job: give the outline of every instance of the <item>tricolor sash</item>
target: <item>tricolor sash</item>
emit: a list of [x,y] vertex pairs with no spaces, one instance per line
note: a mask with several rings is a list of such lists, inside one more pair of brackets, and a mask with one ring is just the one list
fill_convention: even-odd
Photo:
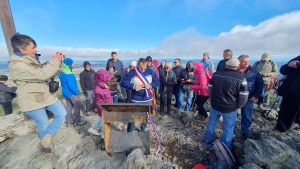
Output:
[[[134,69],[133,70],[135,71],[136,75],[139,79],[143,85],[148,84],[150,83],[148,81],[144,74],[141,73],[137,68],[137,67]],[[149,98],[149,93],[152,97],[153,95],[153,90],[152,92],[151,88],[147,89],[145,88],[146,93],[148,98]]]

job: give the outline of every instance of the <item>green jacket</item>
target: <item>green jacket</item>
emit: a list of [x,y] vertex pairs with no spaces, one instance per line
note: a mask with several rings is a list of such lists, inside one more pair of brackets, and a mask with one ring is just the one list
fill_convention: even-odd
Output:
[[19,106],[22,112],[26,112],[39,109],[50,105],[54,103],[58,100],[55,93],[51,94],[49,91],[49,86],[47,80],[56,75],[61,71],[62,67],[61,62],[55,59],[51,59],[48,64],[44,66],[39,63],[35,58],[27,55],[22,57],[12,54],[8,62],[11,75],[14,82],[18,87],[16,92],[18,100]]
[[264,83],[265,84],[269,84],[271,78],[269,77],[273,76],[277,76],[278,72],[278,68],[276,62],[274,62],[270,60],[269,62],[264,63],[260,61],[255,62],[252,67],[257,69],[261,74],[265,73],[268,75],[266,76],[262,76]]

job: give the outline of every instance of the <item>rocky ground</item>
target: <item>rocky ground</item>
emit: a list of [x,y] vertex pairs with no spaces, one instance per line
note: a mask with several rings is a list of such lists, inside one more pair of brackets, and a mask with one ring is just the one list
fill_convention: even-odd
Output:
[[[187,115],[180,115],[176,114],[163,116],[159,114],[151,117],[161,137],[162,151],[157,157],[153,155],[157,145],[157,142],[149,124],[147,129],[151,134],[150,140],[151,146],[150,151],[151,155],[144,155],[140,149],[136,149],[128,155],[121,154],[110,156],[105,153],[103,141],[100,137],[90,135],[87,130],[98,118],[97,114],[82,117],[89,122],[85,126],[69,127],[62,125],[57,135],[57,139],[53,153],[45,154],[40,152],[37,146],[40,140],[35,132],[34,123],[31,121],[23,121],[22,116],[16,114],[8,116],[0,117],[0,141],[2,141],[0,149],[0,168],[88,168],[126,168],[130,169],[137,168],[179,168],[188,169],[200,163],[208,167],[209,163],[209,150],[205,149],[203,144],[205,131],[205,125],[198,120],[191,118],[197,113],[192,111]],[[260,112],[254,112],[253,119],[253,124],[251,128],[253,134],[251,139],[244,140],[241,135],[240,126],[240,120],[241,116],[238,116],[232,150],[238,166],[245,169],[253,168],[288,169],[300,168],[300,131],[291,129],[284,134],[275,134],[269,133],[269,129],[275,125],[275,120],[277,112],[273,110],[269,115],[269,119],[263,118]],[[222,118],[215,129],[215,139],[219,138],[222,134]],[[112,125],[114,129],[123,131],[127,124],[115,123]],[[139,130],[138,123],[135,131]]]

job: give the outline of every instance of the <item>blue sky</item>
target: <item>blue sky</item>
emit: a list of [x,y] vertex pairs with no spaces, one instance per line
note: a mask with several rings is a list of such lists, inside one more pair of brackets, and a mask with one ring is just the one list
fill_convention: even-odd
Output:
[[[144,57],[148,55],[155,57],[197,57],[208,51],[214,57],[221,58],[224,49],[231,48],[236,57],[241,54],[248,54],[252,56],[259,56],[266,51],[277,57],[291,57],[299,54],[300,30],[300,0],[187,0],[183,1],[177,0],[130,0],[88,1],[76,0],[70,1],[48,0],[31,0],[27,1],[9,0],[17,32],[31,36],[37,41],[39,53],[47,57],[58,50],[69,56],[80,58],[110,58],[110,51],[117,50],[119,58],[129,58]],[[2,31],[0,37],[0,57],[8,57]]]

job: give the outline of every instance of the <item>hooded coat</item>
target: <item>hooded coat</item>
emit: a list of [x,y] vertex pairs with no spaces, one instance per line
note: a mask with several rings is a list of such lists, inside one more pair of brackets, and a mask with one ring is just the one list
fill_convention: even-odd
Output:
[[209,82],[207,76],[206,78],[206,73],[204,68],[204,64],[201,62],[197,62],[193,65],[196,67],[195,76],[195,80],[194,84],[190,85],[190,89],[191,87],[196,95],[209,96],[209,91],[208,93],[207,87]]
[[102,112],[101,107],[99,104],[100,103],[113,103],[113,102],[110,89],[106,87],[105,83],[113,78],[113,77],[114,76],[107,71],[102,69],[98,71],[97,71],[95,80],[96,82],[95,90],[94,90],[96,106],[97,110],[99,116],[102,116]]

